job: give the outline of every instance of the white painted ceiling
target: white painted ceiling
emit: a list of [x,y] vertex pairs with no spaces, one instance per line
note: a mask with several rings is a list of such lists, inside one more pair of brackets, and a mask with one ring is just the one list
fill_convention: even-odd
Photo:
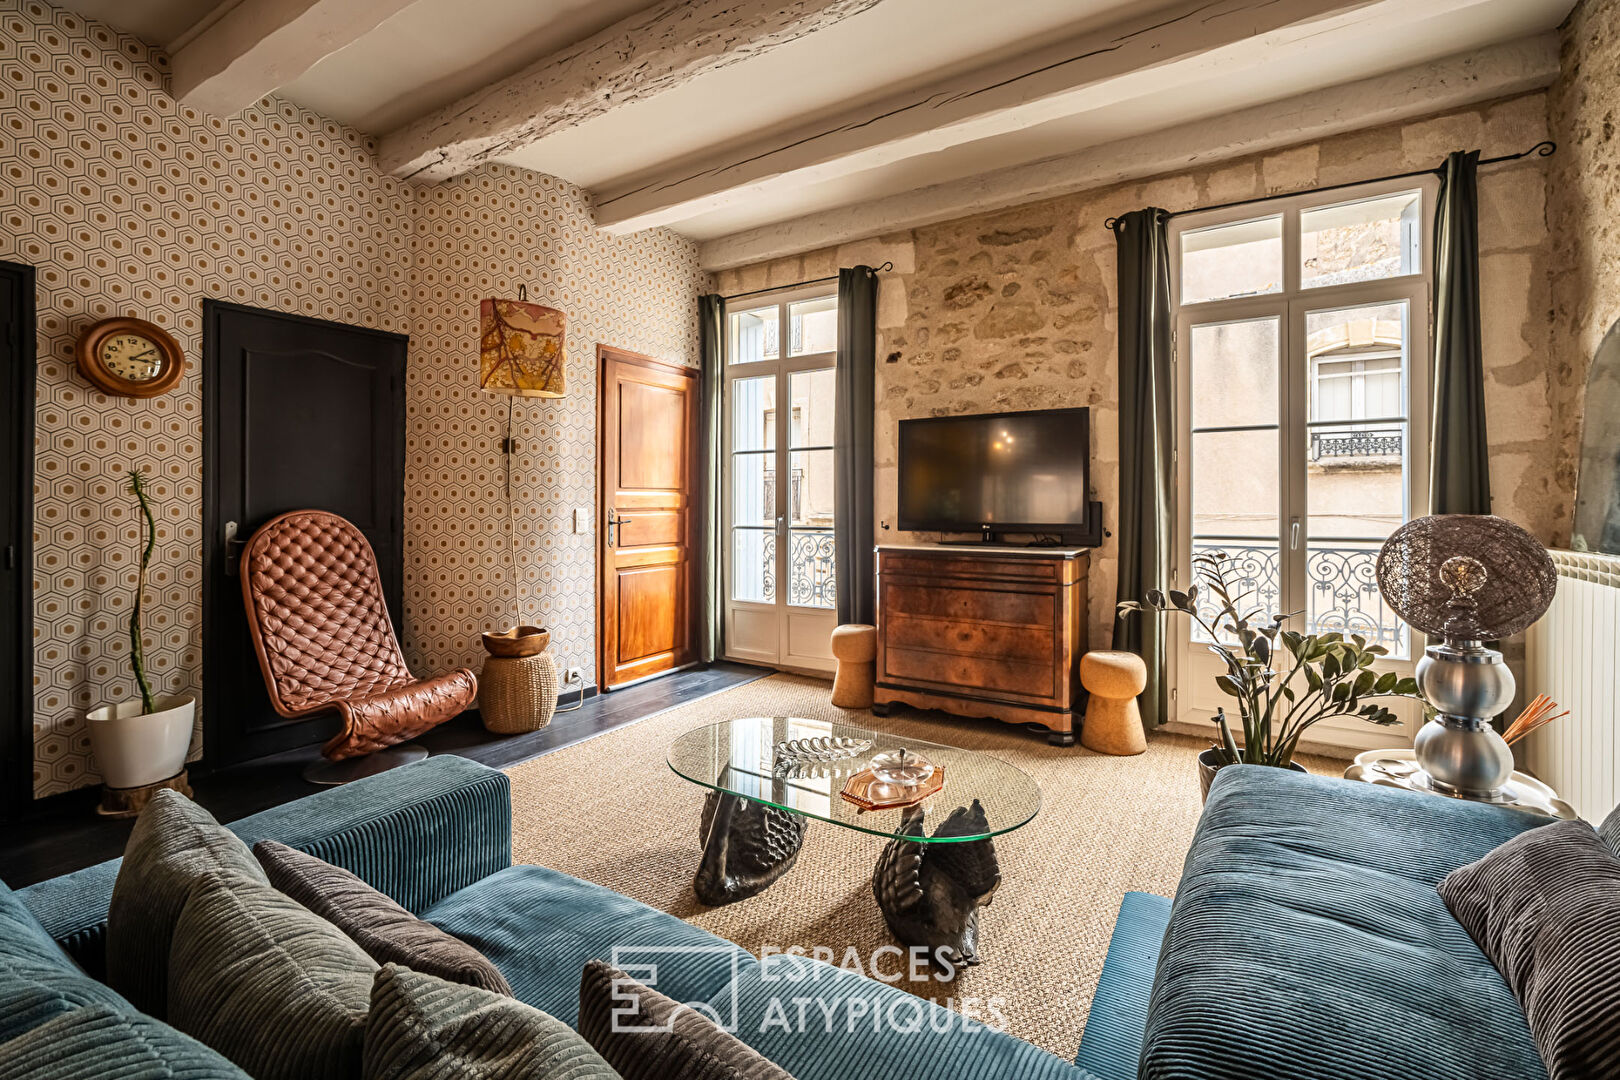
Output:
[[[676,230],[701,241],[1058,156],[1211,117],[1543,32],[1560,24],[1574,0],[1370,0],[1331,19],[1245,40],[1183,61],[1149,65],[1042,104],[992,135],[971,134],[873,168],[827,169],[815,176],[786,174],[696,202],[671,220]],[[622,105],[512,152],[501,160],[561,177],[605,196],[691,174],[738,146],[1036,50],[1041,46],[1158,10],[1171,0],[884,0],[878,6],[787,44],[702,74],[656,96]],[[353,44],[324,58],[277,92],[295,102],[379,137],[653,5],[649,0],[417,0]],[[236,5],[267,0],[65,0],[72,8],[172,50]]]
[[[694,239],[707,240],[814,213],[1021,164],[1034,162],[1270,102],[1527,36],[1558,25],[1571,6],[1568,0],[1497,0],[1431,17],[1422,15],[1423,0],[1409,0],[1370,19],[1349,15],[1282,48],[1248,42],[1218,51],[1174,70],[1148,69],[1111,82],[1061,118],[823,182],[807,184],[786,177],[778,184],[755,186],[735,204],[683,220],[676,228]],[[588,130],[622,122],[620,112],[568,132],[566,138],[580,141]],[[548,138],[521,155],[542,171],[537,161],[552,141]],[[679,91],[647,103],[664,108]],[[741,65],[723,74],[744,77]]]

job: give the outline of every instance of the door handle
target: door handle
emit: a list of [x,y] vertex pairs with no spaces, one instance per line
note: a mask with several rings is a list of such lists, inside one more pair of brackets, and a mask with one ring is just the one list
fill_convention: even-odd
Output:
[[615,536],[615,527],[629,523],[633,519],[625,517],[610,509],[608,513],[607,530],[607,544],[611,547],[622,543],[622,530]]
[[1301,526],[1300,519],[1294,518],[1291,523],[1290,532],[1290,551],[1298,551]]
[[226,576],[234,577],[238,575],[238,570],[241,551],[245,548],[247,541],[237,539],[239,531],[239,523],[233,520],[226,523],[224,527],[225,569]]

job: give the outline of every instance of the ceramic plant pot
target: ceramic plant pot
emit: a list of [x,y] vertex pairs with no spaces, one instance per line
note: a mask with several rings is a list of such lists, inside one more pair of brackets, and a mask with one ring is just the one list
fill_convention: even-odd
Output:
[[154,784],[172,777],[183,770],[193,731],[196,698],[189,696],[157,697],[155,713],[143,713],[141,699],[135,699],[91,710],[87,715],[89,734],[98,769],[105,784],[115,788],[133,788]]
[[[1198,757],[1198,768],[1202,799],[1207,802],[1211,783],[1220,767],[1217,763],[1216,750],[1212,748],[1200,753]],[[1308,772],[1303,766],[1296,762],[1291,762],[1288,767],[1292,771],[1303,773]]]

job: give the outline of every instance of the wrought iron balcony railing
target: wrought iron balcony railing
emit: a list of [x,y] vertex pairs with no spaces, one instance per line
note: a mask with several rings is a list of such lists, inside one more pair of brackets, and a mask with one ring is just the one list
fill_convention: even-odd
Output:
[[[790,533],[788,568],[788,603],[795,606],[831,608],[836,606],[835,536],[831,530],[807,530],[793,529]],[[776,557],[775,533],[765,533],[761,560],[764,584],[764,596],[775,596]]]
[[[1385,603],[1377,584],[1375,567],[1382,540],[1338,540],[1309,544],[1306,562],[1307,601],[1303,627],[1297,619],[1290,625],[1307,633],[1359,634],[1390,649],[1392,658],[1407,658],[1409,637],[1406,626]],[[1249,594],[1237,602],[1242,609],[1256,607],[1270,613],[1279,610],[1281,589],[1278,545],[1252,542],[1198,538],[1193,544],[1193,554],[1223,551],[1228,555],[1228,578],[1236,580],[1235,597],[1240,591]],[[1206,622],[1214,626],[1218,607],[1206,592],[1198,600],[1199,613]],[[1195,623],[1193,632],[1196,640],[1210,640]]]
[[1391,457],[1398,458],[1402,455],[1403,435],[1398,428],[1384,430],[1327,432],[1312,432],[1310,438],[1310,461],[1358,457]]

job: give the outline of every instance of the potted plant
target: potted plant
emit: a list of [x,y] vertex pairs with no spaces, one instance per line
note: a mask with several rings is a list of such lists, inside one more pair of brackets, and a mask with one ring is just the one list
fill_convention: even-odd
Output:
[[[1235,699],[1243,730],[1242,744],[1238,742],[1223,709],[1216,710],[1219,741],[1199,755],[1200,778],[1205,798],[1216,769],[1241,762],[1306,771],[1293,760],[1299,740],[1312,725],[1331,716],[1354,715],[1372,724],[1391,726],[1400,719],[1374,699],[1401,698],[1422,701],[1416,679],[1372,668],[1388,650],[1355,634],[1302,634],[1282,627],[1292,616],[1239,607],[1247,592],[1232,593],[1236,583],[1228,575],[1229,556],[1218,551],[1194,554],[1195,581],[1186,592],[1150,590],[1142,602],[1124,601],[1117,606],[1120,613],[1180,611],[1194,619],[1213,643],[1208,648],[1225,663],[1226,671],[1215,679],[1220,690]],[[1199,613],[1198,600],[1207,592],[1217,605],[1213,626]]]
[[[91,710],[87,716],[90,739],[102,780],[109,789],[126,789],[173,785],[185,791],[183,780],[176,782],[182,773],[193,730],[195,699],[190,696],[154,696],[146,667],[141,623],[146,580],[156,540],[156,527],[143,474],[137,470],[128,471],[128,490],[136,498],[145,530],[145,543],[141,550],[135,595],[128,626],[130,646],[129,661],[141,697]],[[127,807],[114,800],[103,800],[104,812],[134,812],[139,806]]]

